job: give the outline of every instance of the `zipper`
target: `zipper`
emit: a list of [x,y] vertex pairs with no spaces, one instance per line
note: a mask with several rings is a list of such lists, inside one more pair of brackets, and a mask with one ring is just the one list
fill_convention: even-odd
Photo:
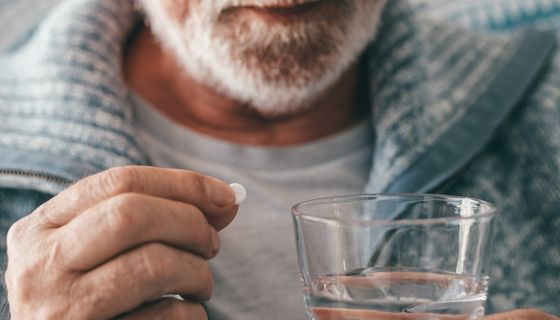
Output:
[[0,169],[0,175],[5,175],[22,177],[35,178],[39,178],[45,180],[49,182],[66,185],[70,183],[71,181],[65,178],[58,176],[41,172],[35,171],[14,170],[12,169]]

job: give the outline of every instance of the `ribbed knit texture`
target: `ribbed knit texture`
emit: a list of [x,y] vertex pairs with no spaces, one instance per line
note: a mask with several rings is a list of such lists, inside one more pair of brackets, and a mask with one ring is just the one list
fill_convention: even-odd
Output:
[[120,66],[123,44],[138,17],[130,1],[80,1],[65,1],[52,12],[34,33],[30,41],[14,53],[0,58],[0,115],[2,119],[0,133],[0,146],[8,146],[24,150],[39,150],[55,156],[69,157],[94,171],[125,164],[146,162],[135,143],[132,133],[130,107],[126,107],[128,100],[128,91],[121,79]]
[[437,19],[446,19],[467,26],[483,30],[488,29],[496,31],[508,31],[522,27],[537,27],[543,29],[552,29],[557,30],[560,26],[560,0],[411,0],[422,12]]

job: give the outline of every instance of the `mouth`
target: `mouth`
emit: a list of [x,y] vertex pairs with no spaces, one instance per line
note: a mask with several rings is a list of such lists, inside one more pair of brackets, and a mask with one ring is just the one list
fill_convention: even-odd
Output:
[[319,6],[328,1],[329,0],[295,0],[287,1],[278,0],[276,1],[262,1],[258,3],[246,1],[238,5],[227,8],[226,11],[248,10],[271,18],[295,18],[310,13]]

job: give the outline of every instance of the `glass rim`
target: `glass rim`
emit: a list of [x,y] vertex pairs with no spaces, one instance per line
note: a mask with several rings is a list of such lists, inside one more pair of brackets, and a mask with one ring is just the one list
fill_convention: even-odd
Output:
[[[345,225],[353,225],[357,224],[369,226],[372,225],[419,225],[434,224],[463,221],[478,220],[486,218],[495,217],[497,213],[494,205],[487,201],[470,197],[439,194],[421,193],[374,193],[370,194],[351,194],[330,196],[306,200],[295,204],[291,209],[292,217],[307,220],[325,223],[330,223],[334,222]],[[420,198],[436,200],[446,200],[463,201],[467,199],[486,207],[482,213],[467,217],[458,216],[440,217],[436,218],[400,219],[393,220],[389,219],[361,220],[357,219],[340,219],[328,217],[320,217],[304,213],[299,209],[305,206],[353,202],[361,200],[397,199],[399,198]]]

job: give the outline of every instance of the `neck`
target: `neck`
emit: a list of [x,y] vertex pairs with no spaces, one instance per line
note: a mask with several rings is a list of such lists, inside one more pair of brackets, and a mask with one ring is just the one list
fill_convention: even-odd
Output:
[[277,116],[269,116],[259,113],[256,108],[222,95],[211,88],[195,81],[184,72],[172,54],[161,47],[149,29],[143,27],[131,41],[126,51],[124,63],[124,75],[129,86],[139,95],[175,122],[210,136],[236,143],[256,145],[277,146],[299,144],[315,140],[343,130],[360,121],[368,112],[367,96],[358,84],[363,83],[357,63],[348,69],[335,84],[302,111],[294,114]]

